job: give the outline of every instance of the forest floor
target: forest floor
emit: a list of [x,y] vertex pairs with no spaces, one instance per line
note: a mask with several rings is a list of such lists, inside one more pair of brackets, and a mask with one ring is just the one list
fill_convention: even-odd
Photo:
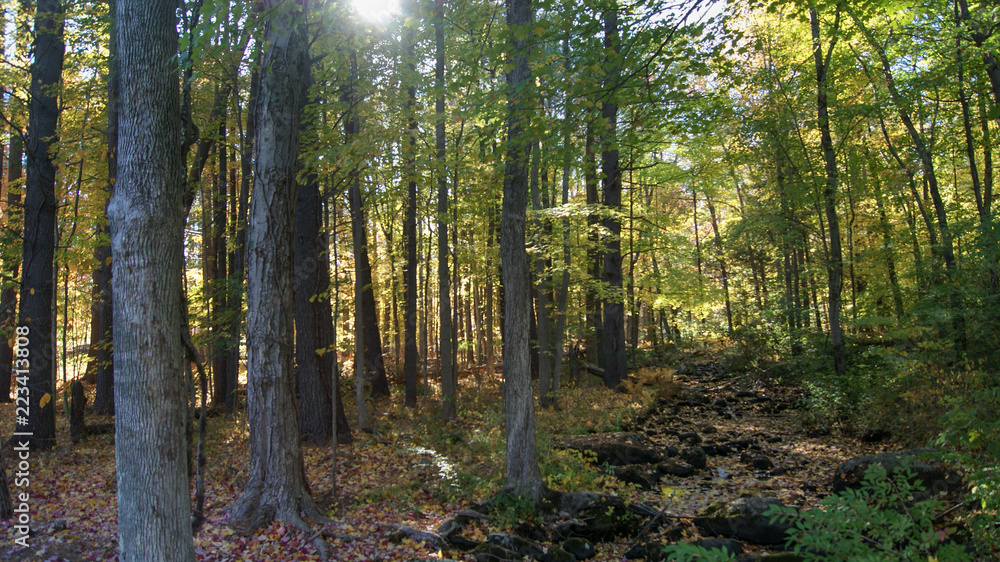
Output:
[[[899,447],[887,442],[874,444],[811,424],[801,388],[730,375],[705,356],[693,356],[677,367],[639,370],[625,393],[607,392],[591,374],[568,382],[560,397],[560,409],[537,412],[539,455],[543,475],[552,489],[606,491],[665,512],[664,528],[647,531],[643,540],[655,539],[671,526],[674,539],[691,540],[699,536],[690,519],[708,505],[750,493],[775,497],[791,506],[812,507],[829,492],[833,473],[840,463],[852,457]],[[471,376],[461,382],[461,422],[443,425],[437,418],[438,403],[427,399],[416,412],[386,403],[375,405],[375,432],[354,431],[354,443],[338,449],[336,496],[331,495],[331,449],[306,446],[304,452],[308,479],[314,495],[329,510],[332,523],[314,525],[325,534],[334,560],[407,560],[440,558],[474,560],[459,550],[432,551],[423,543],[391,536],[400,525],[432,532],[457,512],[492,496],[503,484],[503,416],[498,380],[475,381]],[[113,435],[91,436],[75,446],[69,443],[66,419],[59,411],[59,444],[50,452],[30,453],[30,547],[17,546],[12,521],[0,522],[0,560],[116,560],[116,489]],[[242,417],[211,416],[207,442],[206,521],[194,539],[199,561],[319,560],[308,535],[279,522],[242,536],[228,526],[226,509],[241,493],[247,438]],[[593,466],[577,453],[557,447],[562,437],[612,431],[643,431],[661,446],[680,445],[695,432],[704,444],[751,440],[755,457],[767,457],[754,465],[740,452],[708,457],[707,467],[686,478],[665,476],[649,491],[617,480],[608,467]],[[488,533],[513,529],[519,514],[512,513],[469,524],[462,536],[481,543]],[[633,538],[598,544],[595,560],[623,560]],[[13,428],[14,405],[0,404],[0,427]],[[10,449],[4,451],[8,478],[15,471]],[[88,416],[88,425],[110,421]],[[13,496],[25,490],[11,485]]]

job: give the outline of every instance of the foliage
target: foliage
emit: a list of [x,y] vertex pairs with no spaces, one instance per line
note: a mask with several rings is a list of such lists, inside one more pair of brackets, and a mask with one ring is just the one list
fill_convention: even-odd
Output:
[[943,431],[935,441],[935,445],[946,447],[952,451],[951,458],[969,470],[968,480],[972,497],[980,510],[973,518],[971,526],[975,536],[985,544],[1000,549],[1000,529],[996,524],[1000,511],[1000,465],[996,464],[1000,456],[1000,383],[995,375],[976,369],[966,375],[967,392],[951,400],[951,409],[943,418]]
[[874,463],[867,469],[862,486],[858,489],[849,489],[824,499],[820,507],[804,511],[789,507],[773,506],[764,514],[777,521],[792,525],[786,544],[805,560],[826,560],[831,558],[863,561],[937,559],[953,561],[971,560],[971,556],[945,532],[935,529],[935,517],[943,506],[937,499],[927,498],[922,483],[912,483],[914,475],[904,460],[904,465],[888,477],[884,467]]
[[710,549],[696,544],[678,543],[677,544],[669,545],[663,549],[663,553],[667,556],[667,560],[674,560],[680,562],[694,562],[698,561],[711,562],[727,562],[735,559],[726,549],[721,547]]

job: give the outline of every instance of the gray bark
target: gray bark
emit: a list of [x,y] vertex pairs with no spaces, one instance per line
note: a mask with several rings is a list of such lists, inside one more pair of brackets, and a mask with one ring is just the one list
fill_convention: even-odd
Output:
[[229,507],[234,526],[252,530],[277,518],[305,529],[299,514],[318,515],[319,510],[312,498],[306,480],[299,436],[293,365],[293,340],[292,247],[297,164],[304,95],[300,80],[308,72],[304,18],[305,0],[297,1],[298,8],[280,0],[264,0],[263,12],[271,11],[264,33],[265,45],[256,119],[254,195],[251,200],[247,239],[247,393],[249,428],[249,457],[244,493]]
[[500,233],[500,246],[504,295],[504,324],[503,366],[506,432],[506,488],[530,499],[538,500],[544,487],[538,466],[532,391],[529,328],[531,297],[528,256],[525,247],[525,231],[528,185],[528,169],[531,146],[525,126],[534,107],[530,93],[531,71],[529,65],[531,46],[527,38],[532,35],[528,30],[535,18],[531,0],[506,0],[508,27],[512,30],[508,42],[512,69],[507,76],[508,92],[507,151]]
[[108,210],[112,239],[112,273],[115,281],[114,302],[116,449],[119,555],[122,561],[159,561],[194,560],[185,438],[184,354],[182,340],[182,254],[185,211],[183,166],[180,148],[180,105],[176,63],[177,39],[174,1],[119,0],[117,7],[118,41],[121,86],[118,179]]

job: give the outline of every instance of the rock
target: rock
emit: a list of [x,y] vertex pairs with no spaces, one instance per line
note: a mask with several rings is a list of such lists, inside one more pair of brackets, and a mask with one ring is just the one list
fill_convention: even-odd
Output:
[[516,536],[499,533],[492,533],[487,536],[487,543],[500,546],[508,550],[513,551],[522,556],[527,556],[539,561],[544,556],[544,548],[539,544]]
[[956,491],[962,488],[963,475],[958,471],[941,464],[939,454],[933,449],[922,448],[893,452],[888,452],[858,457],[842,463],[836,470],[831,489],[835,494],[848,488],[857,488],[862,484],[866,470],[873,464],[878,464],[884,467],[890,476],[902,467],[904,459],[909,459],[909,468],[914,474],[914,479],[922,482],[925,490],[934,493]]
[[463,551],[469,551],[474,549],[479,546],[480,543],[457,534],[449,535],[445,540],[452,546]]
[[703,534],[734,538],[760,545],[784,545],[788,525],[771,522],[769,517],[763,514],[771,505],[783,505],[775,498],[745,497],[733,501],[725,506],[713,505],[707,509],[704,516],[695,518],[694,523]]
[[755,443],[755,439],[739,439],[737,440],[732,440],[724,444],[736,451],[742,451],[748,448]]
[[713,403],[714,406],[720,407],[724,407],[728,406],[728,401],[724,398],[721,397],[716,399]]
[[571,554],[578,560],[585,560],[591,558],[596,555],[596,549],[591,543],[584,539],[577,537],[571,537],[562,542],[562,549]]
[[666,560],[666,555],[662,552],[667,543],[659,542],[651,542],[636,545],[626,552],[624,556],[626,560],[635,560],[644,559],[648,562],[660,562]]
[[576,562],[577,558],[572,554],[558,547],[550,547],[542,559],[542,562]]
[[681,433],[677,436],[681,444],[692,445],[697,445],[702,442],[702,438],[695,432],[688,432],[684,433]]
[[750,391],[740,391],[735,394],[736,399],[737,398],[752,398],[757,397],[757,393]]
[[652,489],[659,482],[660,472],[655,465],[630,465],[615,468],[614,473],[615,477],[624,482],[636,484],[643,489],[648,490]]
[[439,536],[446,539],[453,534],[459,533],[464,529],[464,525],[455,518],[447,520],[438,527],[437,531]]
[[523,558],[520,554],[505,548],[499,545],[488,543],[482,543],[473,550],[472,554],[477,562],[522,562]]
[[707,445],[701,445],[707,456],[723,456],[732,454],[733,450],[728,445],[722,444],[705,444]]
[[698,430],[703,434],[714,434],[718,433],[718,429],[714,426],[705,424],[698,427]]
[[531,521],[525,521],[518,524],[514,529],[515,534],[526,539],[540,543],[549,542],[550,538],[548,532],[543,526]]
[[556,510],[566,512],[569,520],[560,522],[555,529],[557,535],[564,540],[572,535],[600,541],[625,536],[632,536],[642,528],[641,519],[620,497],[589,492],[568,492],[559,494],[553,503]]
[[435,533],[420,530],[405,526],[398,526],[396,530],[390,534],[388,538],[390,542],[397,543],[401,542],[405,537],[419,542],[424,542],[429,549],[434,550],[440,550],[443,545],[442,538]]
[[761,455],[757,455],[752,458],[751,463],[752,467],[757,470],[764,471],[770,470],[775,467],[773,463],[768,457]]
[[733,539],[717,538],[701,539],[697,544],[702,547],[709,550],[716,550],[720,549],[728,553],[732,556],[736,556],[743,553],[743,545],[738,541]]
[[682,449],[679,453],[679,457],[692,466],[697,469],[704,469],[707,465],[707,456],[704,449],[699,446]]
[[655,463],[661,461],[662,455],[657,446],[645,435],[638,433],[603,433],[573,437],[563,441],[560,447],[581,451],[591,451],[597,455],[597,464],[608,464],[614,466]]
[[687,463],[678,461],[670,461],[656,465],[660,475],[667,475],[684,478],[693,475],[696,471],[694,467]]

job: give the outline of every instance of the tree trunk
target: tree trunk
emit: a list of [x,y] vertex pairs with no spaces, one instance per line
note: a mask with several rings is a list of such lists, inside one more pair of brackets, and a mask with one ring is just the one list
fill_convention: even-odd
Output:
[[[538,374],[540,398],[539,402],[542,407],[549,407],[552,397],[551,356],[549,346],[549,333],[547,265],[542,244],[539,248],[534,249],[538,253],[535,262],[535,274],[536,282],[535,291],[536,341],[538,360]],[[539,189],[539,172],[541,156],[541,145],[537,141],[533,141],[532,163],[530,173],[530,189],[533,209],[537,212],[543,209]],[[535,220],[536,236],[540,236],[545,229],[541,218]]]
[[435,82],[438,92],[435,108],[436,112],[435,132],[436,136],[437,178],[437,223],[438,263],[439,329],[442,401],[442,415],[445,420],[453,420],[457,417],[456,404],[456,391],[457,381],[455,365],[451,360],[454,338],[451,323],[450,278],[448,262],[449,254],[448,227],[448,194],[445,164],[446,147],[445,114],[445,81],[444,0],[435,0],[435,10],[434,19],[436,52],[435,69]]
[[[229,330],[227,369],[227,394],[225,402],[226,412],[235,412],[238,402],[238,376],[241,356],[240,346],[243,318],[243,302],[246,267],[246,247],[249,196],[253,173],[253,158],[256,129],[257,92],[259,88],[259,73],[256,66],[251,75],[247,107],[247,121],[245,133],[241,139],[242,149],[240,157],[241,176],[234,230],[235,243],[229,257],[230,293],[228,307],[232,314]],[[254,57],[259,60],[259,55]]]
[[[415,45],[416,41],[414,26],[404,26],[402,41],[406,93],[405,114],[407,121],[407,131],[403,145],[404,161],[403,165],[404,183],[407,189],[404,207],[403,238],[406,256],[403,268],[404,292],[404,356],[405,406],[416,407],[418,349],[416,337],[417,325],[417,237],[416,218],[417,196],[416,148],[418,129],[416,102],[416,70]],[[412,17],[419,17],[416,0],[409,0],[409,8],[405,11]]]
[[[35,60],[31,68],[31,75],[24,216],[23,267],[20,294],[19,326],[27,326],[29,343],[26,349],[29,374],[26,389],[29,406],[26,424],[16,424],[14,431],[31,434],[25,438],[32,449],[42,450],[51,448],[55,443],[55,425],[53,323],[53,306],[54,290],[53,273],[57,203],[54,190],[56,170],[53,146],[58,147],[57,127],[59,115],[58,94],[65,48],[63,39],[64,11],[60,0],[38,0],[35,18]],[[20,361],[15,361],[15,368],[24,369]]]
[[228,161],[226,139],[226,126],[224,116],[219,123],[217,146],[218,171],[217,176],[217,189],[213,191],[211,204],[213,213],[211,224],[213,258],[216,276],[212,280],[211,297],[212,373],[214,385],[213,404],[222,407],[229,392],[227,385],[228,338],[226,338],[227,328],[224,324],[228,301],[228,282],[226,242],[228,193]]
[[710,214],[710,218],[714,234],[714,241],[720,268],[725,300],[728,332],[731,336],[734,329],[733,318],[729,287],[729,280],[723,245],[715,208],[711,198],[706,196],[706,200]]
[[[20,265],[20,259],[11,259],[9,263],[4,264],[5,270],[2,277],[4,286],[0,295],[0,353],[0,402],[10,402],[11,376],[14,356],[12,343],[14,338],[15,321],[17,317],[17,281]],[[21,132],[14,130],[11,135],[8,163],[6,223],[9,228],[20,229],[21,214],[14,211],[21,205],[21,189],[12,187],[14,183],[22,179],[23,144]]]
[[827,100],[829,63],[830,57],[837,40],[837,29],[839,22],[839,10],[825,60],[821,45],[819,24],[817,11],[813,8],[810,12],[814,59],[817,76],[817,100],[818,122],[821,132],[821,144],[824,155],[827,180],[824,189],[825,212],[829,228],[830,250],[828,262],[829,312],[828,325],[830,332],[835,376],[842,381],[846,375],[846,348],[840,318],[843,263],[840,237],[839,220],[836,208],[836,192],[838,188],[838,175],[835,152],[830,131]]
[[258,92],[257,135],[255,142],[255,182],[248,227],[247,292],[247,390],[249,433],[249,456],[244,493],[229,507],[234,527],[250,530],[278,519],[306,528],[299,514],[319,515],[306,481],[299,436],[293,367],[293,326],[292,263],[294,204],[300,128],[304,102],[301,81],[308,71],[304,15],[305,1],[301,0],[301,13],[282,5],[282,0],[264,0],[263,10],[273,10],[264,30],[265,49],[261,67],[266,73]]
[[585,298],[585,308],[589,327],[587,347],[588,361],[604,368],[603,329],[601,302],[598,296],[603,258],[600,246],[598,225],[600,221],[595,210],[599,203],[595,140],[593,129],[593,119],[587,121],[585,137],[585,152],[584,173],[586,200],[589,209],[587,221],[588,227],[588,245],[587,256],[591,278]]
[[512,68],[507,75],[508,93],[507,149],[500,233],[500,245],[504,294],[504,336],[503,355],[506,449],[506,489],[535,501],[540,498],[544,486],[538,467],[532,390],[529,327],[531,297],[529,261],[525,246],[525,231],[528,185],[528,170],[531,146],[527,125],[535,106],[530,84],[531,76],[529,61],[531,55],[530,28],[535,18],[531,0],[506,0],[507,13],[509,58]]
[[609,234],[604,253],[603,279],[610,297],[604,300],[603,320],[604,336],[603,343],[605,359],[604,385],[613,389],[619,388],[626,375],[626,346],[624,324],[624,307],[622,291],[621,222],[617,215],[621,209],[621,179],[617,133],[617,122],[618,106],[614,98],[621,74],[620,49],[617,2],[613,3],[604,13],[605,51],[606,55],[605,66],[606,70],[605,89],[609,98],[602,103],[602,117],[608,124],[602,140],[603,199],[609,214],[604,220],[604,225]]
[[[299,401],[299,432],[304,441],[319,444],[328,442],[332,426],[333,396],[332,382],[335,378],[336,360],[330,291],[329,258],[325,253],[327,249],[326,233],[322,229],[321,206],[318,177],[311,172],[298,187],[295,215],[294,279],[295,325],[296,388]],[[346,445],[351,442],[350,430],[342,404],[337,404],[337,441]]]
[[185,182],[180,147],[181,124],[176,59],[178,44],[174,1],[118,0],[116,18],[121,90],[117,180],[108,210],[112,239],[114,298],[116,453],[119,554],[122,561],[195,560],[190,513],[190,499],[184,431],[185,421],[182,279]]
[[[112,255],[110,243],[110,231],[107,224],[102,224],[97,231],[102,243],[93,251],[98,264],[96,272],[95,302],[94,307],[97,313],[97,330],[98,338],[95,348],[95,369],[96,389],[92,412],[103,415],[114,415],[114,380],[113,357],[113,332]],[[105,204],[105,215],[117,178],[117,156],[119,118],[118,111],[118,101],[120,88],[117,49],[117,27],[114,14],[116,0],[112,0],[110,7],[111,24],[109,30],[109,66],[107,116],[107,128],[108,200]]]

